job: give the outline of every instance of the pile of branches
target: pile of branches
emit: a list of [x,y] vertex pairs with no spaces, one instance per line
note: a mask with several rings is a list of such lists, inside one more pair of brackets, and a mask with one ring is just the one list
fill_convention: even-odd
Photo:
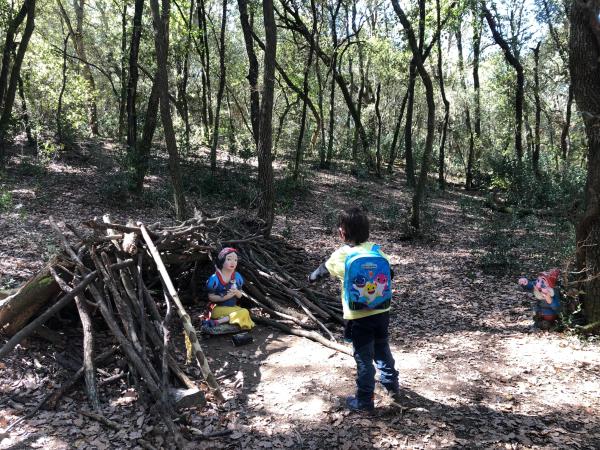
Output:
[[[159,223],[147,226],[140,222],[112,223],[108,216],[83,223],[85,230],[66,223],[62,229],[51,218],[50,222],[64,250],[52,259],[47,266],[12,295],[0,302],[0,329],[11,337],[0,350],[0,358],[4,357],[21,341],[42,328],[47,321],[68,305],[75,304],[83,329],[83,363],[78,372],[56,392],[45,397],[38,409],[47,401],[55,406],[60,396],[81,379],[85,379],[86,392],[92,409],[100,409],[96,377],[97,368],[119,351],[127,362],[129,373],[141,397],[152,399],[159,414],[178,446],[183,446],[183,438],[172,418],[181,398],[191,397],[199,404],[198,388],[177,362],[170,338],[173,315],[178,315],[185,334],[188,360],[194,358],[215,401],[222,403],[224,399],[216,379],[209,367],[196,330],[182,300],[184,293],[197,300],[200,296],[197,286],[202,285],[206,275],[214,270],[213,259],[223,246],[235,246],[240,255],[239,271],[245,279],[244,300],[252,306],[252,315],[255,322],[275,327],[285,332],[309,338],[349,355],[349,349],[337,342],[332,329],[342,323],[339,301],[307,286],[307,255],[281,238],[263,238],[259,223],[234,216],[213,218],[198,215],[176,226],[164,227]],[[113,347],[101,354],[94,352],[96,315],[102,317],[114,343]],[[172,380],[186,388],[174,388]]]

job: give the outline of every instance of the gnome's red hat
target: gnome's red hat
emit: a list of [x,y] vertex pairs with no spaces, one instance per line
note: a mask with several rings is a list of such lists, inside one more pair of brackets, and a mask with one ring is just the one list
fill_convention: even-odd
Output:
[[539,276],[545,280],[548,287],[553,288],[555,287],[558,280],[558,278],[560,274],[560,270],[558,269],[552,269],[552,270],[540,273]]

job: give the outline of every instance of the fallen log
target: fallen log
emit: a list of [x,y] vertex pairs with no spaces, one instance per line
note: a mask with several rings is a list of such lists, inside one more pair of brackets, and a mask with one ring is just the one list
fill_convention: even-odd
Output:
[[52,298],[60,292],[60,288],[53,278],[49,270],[59,262],[59,258],[55,257],[39,272],[30,280],[25,283],[17,292],[7,297],[0,301],[0,330],[9,335],[13,335],[23,327],[29,320],[36,313]]

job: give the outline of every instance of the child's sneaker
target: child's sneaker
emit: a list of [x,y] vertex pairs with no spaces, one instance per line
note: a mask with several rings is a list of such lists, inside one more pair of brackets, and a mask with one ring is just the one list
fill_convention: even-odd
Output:
[[361,411],[372,412],[374,409],[374,405],[373,401],[365,404],[361,404],[361,403],[355,396],[351,396],[346,398],[346,406],[349,410],[354,411]]

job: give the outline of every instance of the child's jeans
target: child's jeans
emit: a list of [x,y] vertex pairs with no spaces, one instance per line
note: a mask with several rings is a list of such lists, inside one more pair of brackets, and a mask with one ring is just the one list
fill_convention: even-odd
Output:
[[388,339],[389,311],[359,319],[351,320],[349,326],[354,349],[354,355],[357,366],[357,397],[360,407],[372,405],[375,385],[375,377],[376,371],[373,365],[373,360],[380,372],[380,383],[389,391],[395,391],[399,389],[398,378],[398,372],[395,368],[395,363],[389,347]]

